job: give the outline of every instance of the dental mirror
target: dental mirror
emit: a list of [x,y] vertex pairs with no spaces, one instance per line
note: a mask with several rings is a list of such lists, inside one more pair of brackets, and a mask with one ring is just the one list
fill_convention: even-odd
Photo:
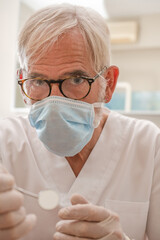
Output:
[[59,197],[58,193],[52,190],[45,190],[41,191],[37,194],[32,193],[19,187],[15,186],[15,189],[24,194],[30,196],[34,198],[37,198],[39,206],[43,209],[46,210],[51,210],[55,208],[59,205]]

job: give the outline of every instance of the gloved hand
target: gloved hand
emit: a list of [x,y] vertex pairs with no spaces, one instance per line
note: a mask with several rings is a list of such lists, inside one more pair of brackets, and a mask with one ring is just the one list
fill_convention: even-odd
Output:
[[33,227],[35,224],[36,220],[36,216],[32,214],[26,215],[25,210],[23,206],[23,195],[16,190],[14,190],[14,180],[13,176],[9,174],[5,168],[0,165],[0,239],[3,240],[7,240],[18,239],[29,232]]
[[71,200],[72,206],[64,208],[59,211],[59,216],[62,220],[57,223],[56,228],[57,232],[53,235],[54,240],[87,240],[91,239],[112,240],[124,240],[126,239],[121,227],[120,221],[118,215],[100,206],[98,206],[88,203],[88,201],[81,196],[76,194],[72,196]]

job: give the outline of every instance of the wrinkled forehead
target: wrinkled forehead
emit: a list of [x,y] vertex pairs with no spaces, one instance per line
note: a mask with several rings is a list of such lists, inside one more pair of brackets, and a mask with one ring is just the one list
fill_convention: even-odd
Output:
[[83,56],[89,60],[90,58],[90,50],[88,46],[87,42],[84,36],[79,29],[75,28],[74,28],[60,35],[56,41],[48,48],[45,45],[44,48],[48,49],[42,54],[43,49],[39,49],[39,50],[32,58],[28,63],[30,65],[36,61],[36,62],[40,62],[45,60],[46,59],[47,59],[54,62],[57,60],[61,59],[59,58],[64,58],[66,59],[71,57],[72,55],[73,60],[73,62],[75,57],[79,57],[81,58]]
[[55,43],[53,43],[51,47],[41,56],[40,52],[39,55],[37,59],[34,63],[31,61],[28,66],[29,66],[28,72],[33,72],[44,73],[51,78],[57,77],[55,72],[61,73],[74,70],[81,70],[83,71],[91,69],[93,65],[92,64],[90,58],[90,53],[86,45],[86,43],[83,36],[79,30],[78,29],[74,29],[71,31],[69,31],[61,35]]
[[81,32],[75,29],[75,30],[70,31],[61,35],[58,39],[51,47],[48,52],[49,54],[52,53],[53,53],[55,57],[57,56],[58,58],[59,53],[62,54],[67,55],[65,56],[69,55],[69,57],[72,53],[75,54],[84,55],[84,53],[86,58],[87,54],[89,57],[89,53],[86,42],[85,42],[84,38],[81,33]]

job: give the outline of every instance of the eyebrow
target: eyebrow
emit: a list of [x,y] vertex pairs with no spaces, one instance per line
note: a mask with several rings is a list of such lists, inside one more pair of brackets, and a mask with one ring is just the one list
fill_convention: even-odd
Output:
[[[59,79],[63,79],[62,80],[66,78],[67,77],[74,76],[72,77],[80,76],[89,77],[88,73],[84,71],[80,70],[75,70],[71,72],[66,72],[59,77]],[[32,72],[27,75],[30,77],[40,77],[47,80],[48,79],[49,79],[47,75],[35,72]]]
[[69,76],[82,76],[89,77],[88,73],[84,71],[80,70],[76,70],[72,72],[67,72],[62,75],[62,77]]
[[47,75],[42,74],[40,73],[32,72],[28,74],[28,77],[40,77],[48,79],[46,78],[48,78]]

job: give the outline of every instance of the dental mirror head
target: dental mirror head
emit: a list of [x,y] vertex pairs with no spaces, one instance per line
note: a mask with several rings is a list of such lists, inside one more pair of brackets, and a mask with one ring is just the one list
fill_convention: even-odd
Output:
[[24,194],[37,199],[38,201],[38,203],[41,208],[45,210],[52,210],[58,206],[59,204],[59,195],[56,191],[52,190],[49,189],[40,191],[38,194],[33,193],[22,188],[15,186],[15,189]]
[[38,202],[40,207],[45,210],[51,210],[55,208],[59,205],[59,197],[57,193],[55,191],[51,190],[42,190],[44,191],[40,191],[38,195]]

